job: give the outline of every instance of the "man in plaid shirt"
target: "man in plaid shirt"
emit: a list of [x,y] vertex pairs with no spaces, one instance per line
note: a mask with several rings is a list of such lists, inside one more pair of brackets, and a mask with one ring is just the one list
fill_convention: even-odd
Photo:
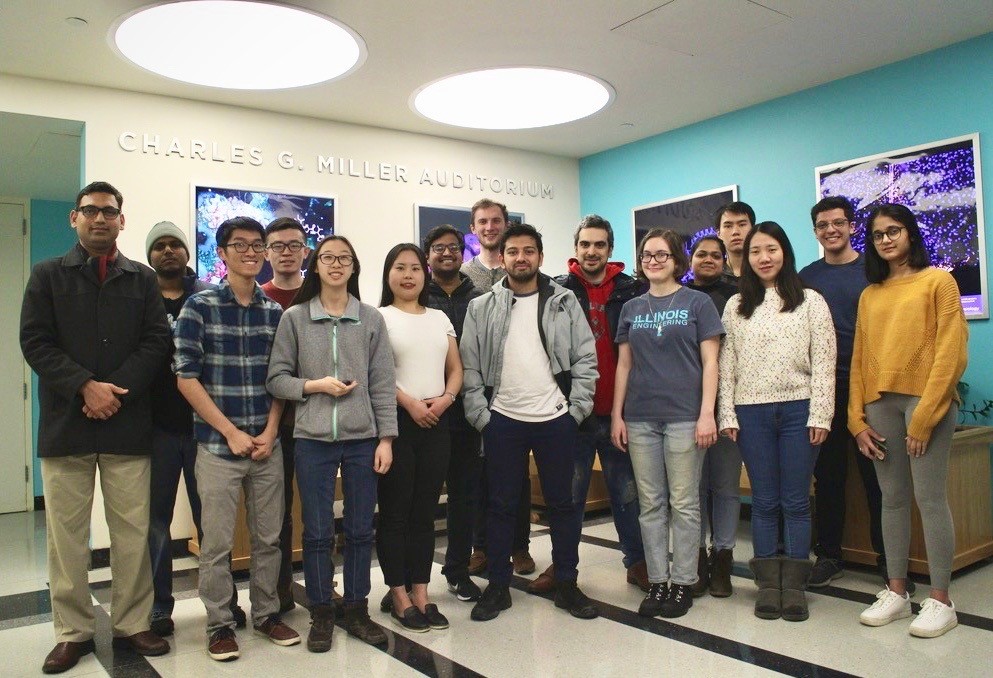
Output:
[[227,277],[218,288],[193,295],[185,304],[176,323],[174,364],[179,390],[195,411],[195,434],[198,444],[196,475],[201,500],[203,540],[200,546],[200,596],[207,610],[208,654],[217,661],[232,660],[239,656],[234,619],[229,606],[232,582],[227,560],[233,545],[235,523],[240,493],[244,489],[251,541],[251,593],[254,630],[280,646],[299,644],[299,635],[280,620],[276,585],[280,562],[279,537],[283,515],[283,464],[277,435],[283,401],[272,399],[264,388],[270,349],[282,311],[280,306],[266,297],[255,280],[264,260],[264,230],[260,223],[244,216],[226,220],[217,230],[218,255],[228,267]]

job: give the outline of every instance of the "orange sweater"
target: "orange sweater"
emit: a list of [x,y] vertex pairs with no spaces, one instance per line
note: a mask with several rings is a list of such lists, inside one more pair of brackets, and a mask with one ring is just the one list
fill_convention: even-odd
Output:
[[849,430],[856,435],[868,428],[864,413],[865,404],[879,399],[884,392],[888,392],[921,397],[908,427],[908,435],[923,440],[929,439],[933,428],[947,412],[952,400],[957,398],[956,387],[966,367],[968,330],[957,286],[951,275],[944,270],[928,268],[911,275],[868,286],[860,297],[852,362],[848,416]]

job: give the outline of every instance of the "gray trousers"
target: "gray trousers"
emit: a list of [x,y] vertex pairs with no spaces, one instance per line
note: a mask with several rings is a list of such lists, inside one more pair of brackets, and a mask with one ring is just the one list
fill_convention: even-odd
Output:
[[882,529],[889,578],[906,578],[911,534],[911,500],[915,499],[921,515],[932,588],[946,591],[949,587],[954,550],[954,530],[946,487],[951,443],[959,408],[953,401],[948,411],[933,430],[924,455],[915,459],[907,455],[905,440],[909,423],[920,398],[900,394],[884,393],[881,399],[865,405],[866,422],[885,438],[888,451],[884,460],[876,462],[876,471],[882,493]]
[[279,602],[276,590],[281,558],[279,539],[283,517],[283,464],[280,444],[277,439],[271,456],[265,461],[221,458],[199,445],[195,469],[198,488],[201,499],[203,540],[200,545],[199,576],[199,593],[207,612],[207,635],[226,627],[234,630],[235,623],[231,609],[232,578],[228,558],[233,546],[236,520],[242,489],[245,497],[248,531],[251,544],[250,597],[253,625],[259,625],[270,615],[279,613]]

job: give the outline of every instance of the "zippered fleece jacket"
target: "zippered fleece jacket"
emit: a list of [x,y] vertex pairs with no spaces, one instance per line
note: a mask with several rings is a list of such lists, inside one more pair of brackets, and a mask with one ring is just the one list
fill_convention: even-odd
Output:
[[[394,360],[388,334],[383,317],[376,308],[364,303],[350,295],[342,317],[330,317],[317,296],[306,303],[292,306],[283,313],[271,351],[266,387],[274,397],[297,402],[294,437],[329,442],[394,437],[398,434]],[[358,385],[346,396],[336,397],[323,393],[303,395],[305,381],[318,379],[331,375],[342,381],[355,381]]]
[[[569,403],[569,412],[578,423],[584,422],[592,410],[595,386],[598,375],[594,338],[585,315],[575,295],[544,274],[538,273],[538,329],[556,382]],[[470,302],[459,346],[464,368],[463,395],[466,419],[481,432],[489,422],[491,402],[500,385],[504,353],[514,295],[504,280],[493,285],[490,291]]]

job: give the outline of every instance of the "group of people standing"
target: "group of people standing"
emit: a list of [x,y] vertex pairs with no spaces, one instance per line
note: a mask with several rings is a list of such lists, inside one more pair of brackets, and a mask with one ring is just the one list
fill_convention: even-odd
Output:
[[[123,197],[112,185],[98,181],[81,190],[69,219],[80,240],[67,255],[36,265],[25,292],[20,339],[25,358],[40,377],[39,453],[45,485],[53,613],[59,642],[44,662],[45,673],[64,672],[95,647],[84,565],[95,468],[99,467],[112,543],[114,644],[145,654],[164,654],[173,631],[169,524],[182,470],[200,544],[200,594],[207,611],[207,654],[220,661],[239,657],[235,629],[248,625],[229,571],[236,516],[244,493],[251,546],[251,622],[256,632],[284,647],[301,639],[280,617],[293,607],[290,510],[295,475],[302,509],[305,591],[312,622],[306,645],[315,653],[329,650],[337,613],[349,634],[375,645],[387,638],[367,612],[373,544],[389,591],[379,606],[403,629],[419,632],[450,626],[429,593],[436,512],[443,484],[447,491],[448,543],[443,574],[457,599],[474,603],[470,618],[486,622],[511,607],[510,575],[535,570],[527,549],[529,453],[534,455],[551,530],[552,564],[527,586],[579,619],[597,617],[597,607],[577,586],[581,523],[595,455],[600,457],[628,582],[646,591],[639,614],[681,617],[699,595],[730,596],[742,458],[751,482],[757,617],[806,620],[805,589],[839,577],[847,450],[855,437],[886,588],[860,621],[878,626],[910,615],[907,568],[912,495],[922,509],[933,590],[909,630],[915,635],[938,636],[956,624],[948,591],[953,545],[945,487],[957,381],[965,369],[967,330],[952,276],[930,267],[926,245],[911,211],[895,204],[876,207],[866,223],[866,255],[851,249],[854,212],[843,198],[826,198],[811,210],[814,232],[826,255],[798,273],[791,243],[778,223],[758,222],[746,203],[727,204],[716,214],[715,233],[686,246],[672,230],[652,229],[638,244],[635,278],[610,259],[615,239],[609,222],[593,214],[579,222],[568,273],[553,280],[543,273],[543,236],[528,224],[509,223],[505,205],[484,199],[473,205],[470,228],[484,249],[463,263],[464,235],[454,226],[437,226],[420,244],[398,244],[385,257],[379,308],[360,301],[358,255],[346,237],[330,234],[310,249],[301,224],[283,217],[266,226],[243,216],[223,222],[215,236],[228,276],[214,289],[195,281],[185,232],[167,221],[152,227],[145,244],[151,271],[117,252]],[[333,601],[334,499],[338,472],[344,497],[344,600]],[[811,563],[810,476],[816,478],[817,563]],[[275,276],[264,286],[255,282],[267,258]],[[485,567],[490,581],[484,592],[470,577]]]

